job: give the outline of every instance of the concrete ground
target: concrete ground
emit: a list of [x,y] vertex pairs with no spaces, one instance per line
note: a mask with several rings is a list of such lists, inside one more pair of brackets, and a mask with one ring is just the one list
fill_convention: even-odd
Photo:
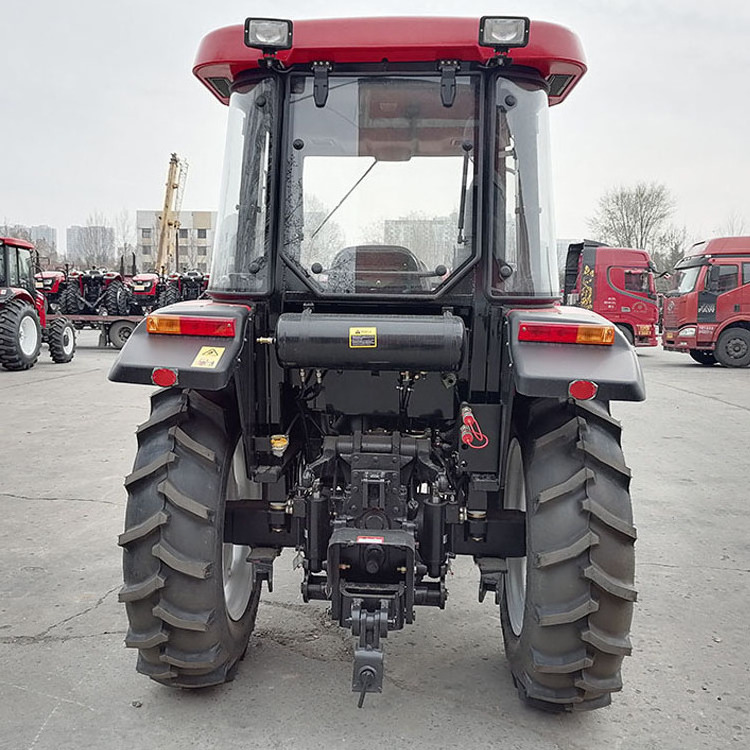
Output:
[[624,688],[608,709],[576,715],[546,715],[524,707],[517,699],[503,653],[498,613],[490,600],[476,602],[477,576],[470,561],[460,559],[449,582],[450,598],[446,611],[419,610],[417,624],[386,639],[386,692],[369,697],[362,711],[348,690],[351,678],[350,637],[327,622],[322,604],[303,605],[289,555],[277,562],[274,594],[265,593],[248,654],[233,684],[196,693],[166,689],[135,672],[135,652],[124,649],[125,611],[117,601],[121,573],[117,534],[122,530],[125,498],[121,479],[130,469],[135,449],[134,428],[147,417],[149,388],[109,383],[105,376],[116,352],[95,349],[96,335],[83,331],[76,359],[70,365],[53,365],[45,354],[33,371],[0,374],[0,681],[0,749],[5,750],[247,748],[399,747],[542,750],[742,748],[750,746],[750,703],[748,460],[750,456],[750,372],[701,367],[682,355],[650,350],[641,354],[650,399],[644,404],[615,404],[613,413],[623,421],[626,456],[634,474],[632,492],[639,539],[636,549],[639,597],[632,634],[634,653],[624,664]]

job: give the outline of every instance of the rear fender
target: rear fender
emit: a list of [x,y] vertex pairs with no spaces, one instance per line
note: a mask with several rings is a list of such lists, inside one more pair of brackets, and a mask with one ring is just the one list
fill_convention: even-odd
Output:
[[108,376],[111,381],[153,385],[153,370],[164,368],[174,370],[177,376],[175,387],[214,391],[226,388],[236,370],[245,339],[251,312],[250,308],[244,305],[222,304],[206,301],[179,302],[158,310],[158,315],[178,315],[185,318],[194,317],[200,318],[217,317],[230,318],[235,321],[235,337],[168,334],[151,334],[147,332],[146,319],[139,323],[129,338],[112,367]]
[[505,334],[509,345],[515,389],[518,393],[533,397],[567,398],[570,383],[577,380],[587,380],[598,384],[597,398],[604,400],[640,401],[645,399],[645,385],[637,355],[620,331],[615,328],[615,339],[613,345],[564,344],[518,341],[519,326],[522,322],[613,325],[599,314],[581,308],[560,306],[560,307],[532,310],[513,310],[508,313]]

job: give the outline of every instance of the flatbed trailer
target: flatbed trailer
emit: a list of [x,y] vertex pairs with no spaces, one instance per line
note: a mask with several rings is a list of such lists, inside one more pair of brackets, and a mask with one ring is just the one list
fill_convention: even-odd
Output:
[[117,349],[121,349],[139,322],[143,319],[143,315],[130,315],[126,316],[110,315],[67,315],[56,314],[47,316],[51,320],[58,318],[65,318],[73,323],[74,327],[79,330],[85,327],[89,327],[100,331],[98,346],[103,348],[109,345]]

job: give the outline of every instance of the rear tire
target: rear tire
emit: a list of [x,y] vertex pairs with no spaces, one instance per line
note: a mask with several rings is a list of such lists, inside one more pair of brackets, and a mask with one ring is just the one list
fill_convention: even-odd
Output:
[[33,307],[20,299],[13,299],[0,306],[0,365],[5,369],[15,371],[25,370],[33,367],[38,359],[42,342],[42,333],[38,315]]
[[746,367],[750,364],[750,331],[744,328],[733,327],[724,330],[719,336],[716,345],[714,354],[716,359],[722,366],[735,368]]
[[164,307],[171,304],[181,301],[181,296],[179,290],[171,284],[168,284],[163,292],[159,295],[158,308]]
[[109,327],[108,332],[108,338],[113,347],[117,349],[122,349],[131,335],[135,326],[129,321],[122,320],[113,322]]
[[627,340],[630,345],[633,346],[635,341],[633,331],[630,327],[624,324],[616,324],[616,327],[620,330]]
[[47,329],[47,341],[51,359],[56,363],[66,363],[72,360],[75,354],[76,344],[75,329],[70,321],[61,318],[57,318],[51,321]]
[[705,366],[711,366],[716,364],[717,362],[713,352],[705,350],[691,349],[689,352],[689,356],[696,362]]
[[130,308],[130,301],[128,291],[122,282],[118,280],[113,280],[108,285],[105,296],[105,307],[108,315],[112,316],[123,315],[128,315]]
[[519,425],[508,452],[504,507],[526,512],[526,558],[509,558],[501,607],[501,619],[507,657],[522,701],[551,712],[601,708],[611,703],[611,693],[622,688],[620,669],[623,657],[631,653],[629,632],[636,592],[633,586],[635,532],[628,489],[630,480],[620,446],[620,425],[609,414],[606,405],[596,402],[561,402],[551,399],[538,399],[530,404],[528,419]]
[[238,661],[243,657],[257,612],[261,587],[252,564],[247,562],[249,548],[223,543],[225,503],[244,494],[236,477],[244,473],[244,453],[233,413],[197,392],[166,389],[153,394],[150,419],[137,430],[138,449],[133,471],[125,480],[128,496],[124,533],[118,538],[123,550],[124,585],[118,597],[126,604],[129,626],[125,645],[139,650],[137,670],[160,683],[174,687],[197,688],[220,684],[233,678]]
[[79,295],[77,288],[69,284],[63,291],[60,296],[60,309],[62,314],[69,315],[79,314],[81,310]]

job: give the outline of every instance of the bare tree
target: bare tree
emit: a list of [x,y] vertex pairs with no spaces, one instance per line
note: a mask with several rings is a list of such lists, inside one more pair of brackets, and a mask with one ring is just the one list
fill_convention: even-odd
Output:
[[716,228],[715,233],[718,236],[727,236],[725,237],[741,236],[745,234],[747,230],[747,225],[745,219],[738,211],[733,209],[729,213],[722,224]]
[[668,189],[662,184],[641,182],[630,188],[620,187],[607,192],[600,198],[596,214],[587,222],[597,239],[616,246],[651,250],[657,238],[674,211],[675,203]]

